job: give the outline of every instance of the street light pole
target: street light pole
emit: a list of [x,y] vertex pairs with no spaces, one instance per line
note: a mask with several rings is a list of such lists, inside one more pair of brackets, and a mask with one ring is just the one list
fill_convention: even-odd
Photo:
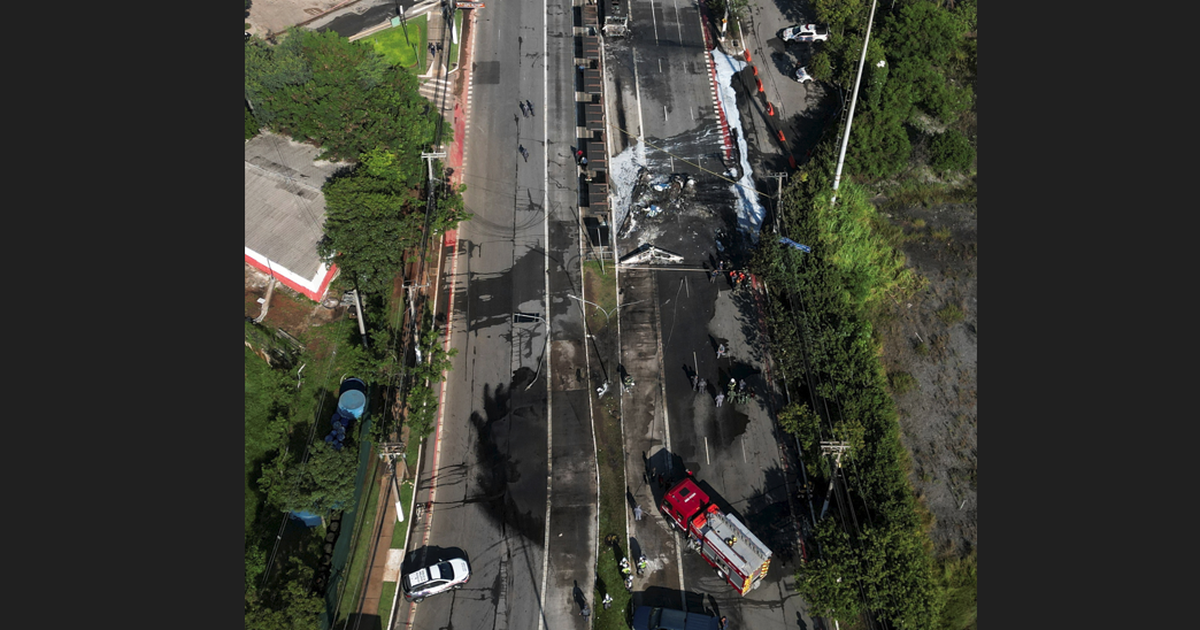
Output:
[[877,3],[873,0],[867,30],[864,37],[864,42],[854,86],[850,108],[847,119],[845,133],[841,146],[836,168],[835,177],[833,184],[833,193],[830,203],[831,207],[836,203],[838,190],[842,173],[851,127],[856,105],[859,86],[868,46],[873,19]]

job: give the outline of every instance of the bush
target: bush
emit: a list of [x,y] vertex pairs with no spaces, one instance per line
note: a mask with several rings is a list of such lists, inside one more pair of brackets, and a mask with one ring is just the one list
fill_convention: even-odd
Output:
[[952,130],[933,137],[930,147],[930,166],[940,171],[966,171],[971,168],[976,158],[976,151],[971,145],[970,140],[960,132]]
[[245,139],[248,140],[258,135],[260,128],[258,123],[248,107],[244,107],[245,113]]
[[963,311],[957,304],[949,303],[937,311],[937,315],[947,326],[952,325],[964,319],[965,315]]
[[918,384],[915,378],[907,372],[900,371],[889,374],[889,385],[896,395],[901,395],[918,387]]

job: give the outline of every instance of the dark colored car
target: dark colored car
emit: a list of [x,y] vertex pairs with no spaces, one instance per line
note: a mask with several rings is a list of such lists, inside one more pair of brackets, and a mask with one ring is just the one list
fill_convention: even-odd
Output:
[[469,580],[471,573],[468,561],[464,558],[452,558],[448,560],[440,560],[404,575],[401,581],[401,585],[404,597],[409,601],[419,603],[429,596],[460,588]]
[[717,618],[699,613],[689,613],[678,610],[664,608],[641,606],[634,611],[632,626],[633,630],[719,630],[719,622]]

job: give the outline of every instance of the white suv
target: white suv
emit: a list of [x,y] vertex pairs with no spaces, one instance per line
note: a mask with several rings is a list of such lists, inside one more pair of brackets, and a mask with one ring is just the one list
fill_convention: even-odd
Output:
[[464,558],[454,558],[447,560],[439,560],[427,566],[406,574],[401,581],[402,588],[405,599],[415,603],[419,603],[429,596],[452,590],[460,589],[470,578],[471,572],[468,561]]
[[782,39],[786,42],[793,41],[803,42],[826,41],[829,37],[828,29],[812,24],[804,24],[802,25],[795,25],[786,29],[781,32]]

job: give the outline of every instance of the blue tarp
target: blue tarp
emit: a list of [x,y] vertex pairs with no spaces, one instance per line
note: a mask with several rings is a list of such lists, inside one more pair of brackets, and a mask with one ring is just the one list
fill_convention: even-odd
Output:
[[789,245],[806,253],[811,253],[811,248],[806,245],[800,244],[792,240],[785,237],[781,237],[779,242],[786,245]]
[[315,527],[321,525],[322,521],[320,516],[304,511],[298,512],[294,511],[290,513],[292,517],[304,523],[308,527]]

